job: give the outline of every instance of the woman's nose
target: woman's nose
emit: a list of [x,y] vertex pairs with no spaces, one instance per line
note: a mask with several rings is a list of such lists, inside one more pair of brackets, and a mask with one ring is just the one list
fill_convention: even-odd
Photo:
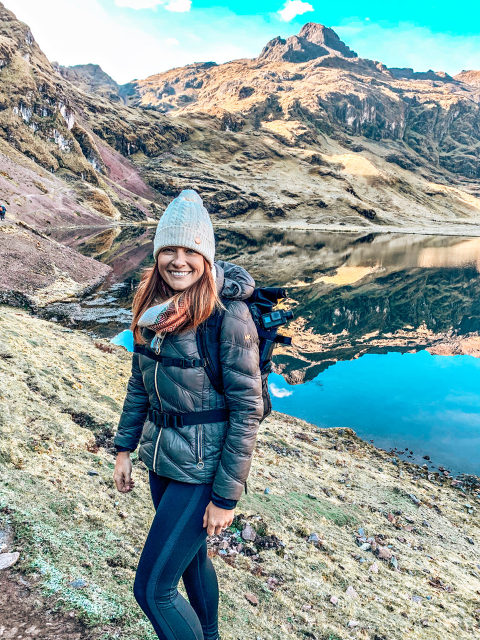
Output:
[[172,264],[177,267],[181,266],[186,264],[186,254],[183,248],[178,248],[176,251],[174,256],[172,260]]

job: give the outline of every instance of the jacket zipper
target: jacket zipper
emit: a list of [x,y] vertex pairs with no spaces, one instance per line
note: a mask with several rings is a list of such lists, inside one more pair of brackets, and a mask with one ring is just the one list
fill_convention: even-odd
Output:
[[[162,430],[162,427],[160,427],[156,442],[153,459],[153,469],[155,473],[156,460],[159,443]],[[155,384],[155,388],[158,400],[159,400],[160,407],[160,411],[162,411],[162,403],[159,395],[157,383],[157,370],[159,362],[157,360],[155,367],[154,380]]]
[[203,454],[203,425],[199,424],[197,427],[197,453],[198,451],[197,458],[197,468],[201,469],[204,467]]

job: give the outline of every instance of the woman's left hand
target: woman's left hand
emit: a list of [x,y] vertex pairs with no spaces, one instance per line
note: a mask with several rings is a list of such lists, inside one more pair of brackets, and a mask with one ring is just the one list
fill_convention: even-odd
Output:
[[203,520],[203,527],[207,527],[207,535],[219,534],[225,528],[231,525],[234,517],[234,513],[235,509],[224,509],[216,506],[210,501],[206,508]]

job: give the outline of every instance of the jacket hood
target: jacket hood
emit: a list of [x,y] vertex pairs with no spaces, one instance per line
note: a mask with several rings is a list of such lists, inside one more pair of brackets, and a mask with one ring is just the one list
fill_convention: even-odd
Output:
[[252,295],[255,287],[255,281],[251,275],[241,266],[221,260],[214,261],[216,272],[216,278],[217,290],[220,296],[224,298],[242,300],[246,299]]

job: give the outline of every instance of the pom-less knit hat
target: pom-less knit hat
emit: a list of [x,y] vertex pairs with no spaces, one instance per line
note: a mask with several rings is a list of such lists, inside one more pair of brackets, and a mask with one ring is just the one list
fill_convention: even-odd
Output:
[[161,248],[168,246],[179,246],[193,249],[205,257],[214,271],[213,266],[215,251],[215,241],[213,227],[208,213],[199,194],[194,190],[189,189],[183,191],[169,204],[158,223],[154,240],[153,256],[155,261]]

